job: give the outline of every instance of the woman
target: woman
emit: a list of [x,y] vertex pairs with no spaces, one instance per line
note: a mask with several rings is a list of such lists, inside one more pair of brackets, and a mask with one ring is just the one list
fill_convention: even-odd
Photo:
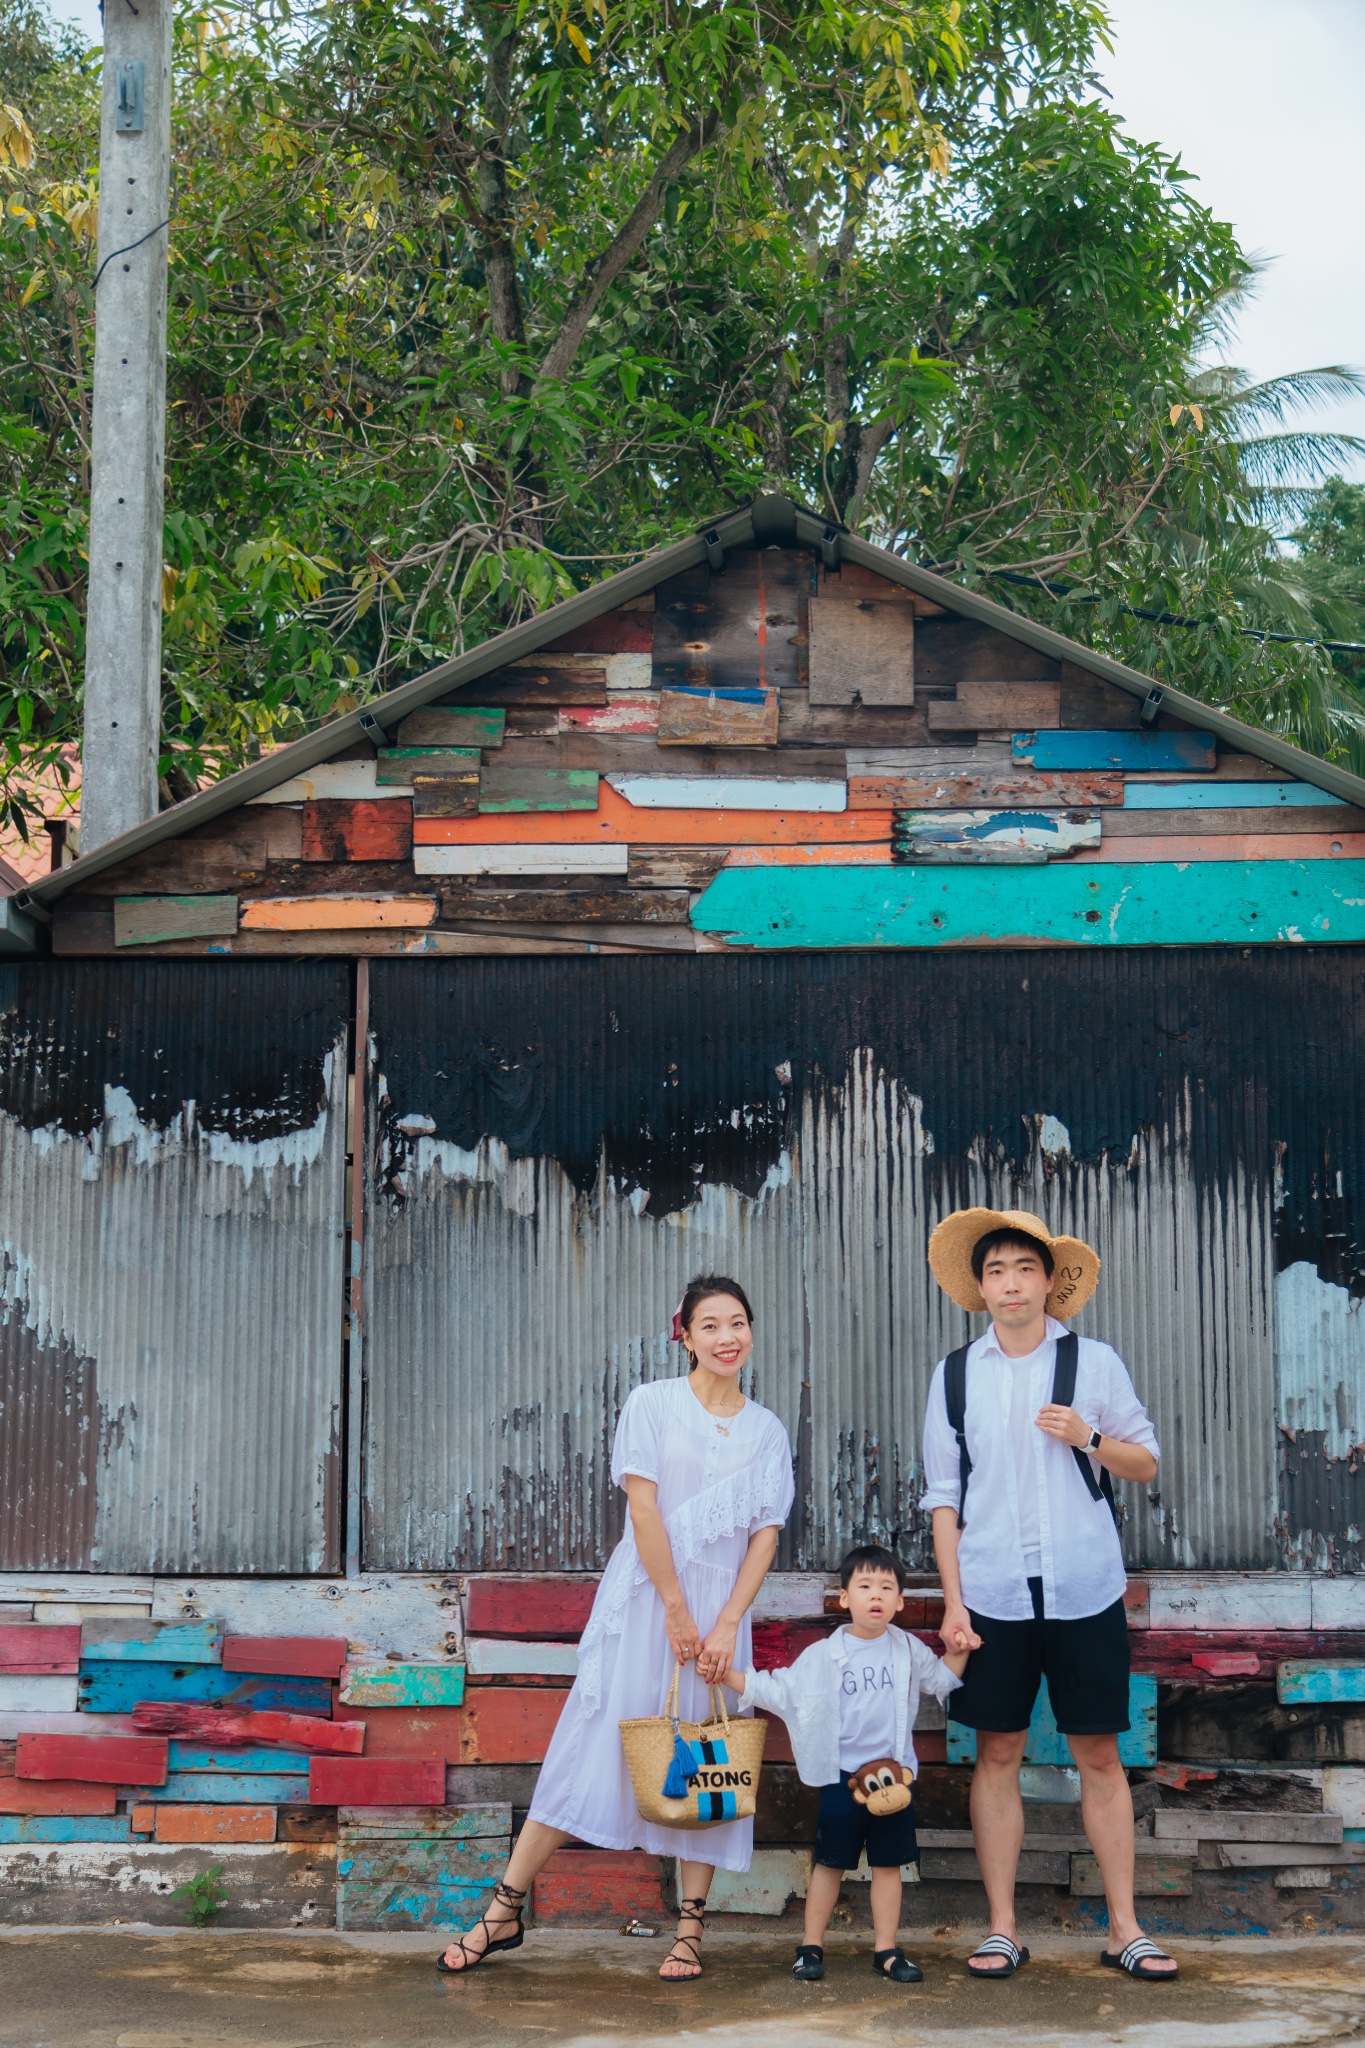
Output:
[[437,1961],[448,1974],[469,1969],[495,1950],[521,1945],[523,1904],[534,1878],[557,1848],[572,1838],[605,1848],[642,1850],[683,1860],[679,1933],[658,1974],[671,1981],[699,1978],[704,1908],[715,1866],[747,1872],[752,1856],[753,1820],[736,1820],[688,1831],[644,1821],[636,1805],[619,1735],[619,1720],[662,1713],[674,1665],[696,1664],[680,1675],[679,1713],[690,1721],[708,1717],[707,1685],[751,1656],[749,1609],[771,1564],[794,1494],[790,1441],[777,1417],[742,1394],[738,1379],[753,1350],[752,1310],[742,1287],[728,1278],[701,1275],[689,1284],[673,1327],[688,1353],[688,1375],[637,1387],[623,1406],[614,1443],[611,1478],[628,1494],[628,1526],[604,1573],[579,1648],[578,1673],[543,1764],[529,1816],[485,1915]]

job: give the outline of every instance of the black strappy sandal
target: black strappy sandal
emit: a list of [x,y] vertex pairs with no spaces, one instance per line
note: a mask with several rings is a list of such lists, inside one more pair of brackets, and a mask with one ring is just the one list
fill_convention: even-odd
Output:
[[[700,1945],[705,1929],[704,1919],[706,1903],[704,1899],[684,1900],[680,1903],[679,1920],[691,1918],[697,1923],[699,1931],[697,1936],[676,1935],[668,1956],[664,1960],[665,1964],[676,1960],[692,1965],[684,1975],[670,1974],[665,1977],[662,1965],[659,1974],[662,1981],[669,1983],[688,1983],[697,1981],[703,1973],[700,1952]],[[679,1946],[691,1951],[690,1955],[676,1959],[675,1952]]]
[[[522,1912],[527,1894],[525,1890],[518,1890],[499,1881],[494,1888],[493,1901],[515,1911],[515,1932],[505,1938],[492,1940],[492,1925],[484,1913],[466,1935],[447,1945],[456,1947],[466,1959],[460,1967],[446,1964],[444,1950],[436,1960],[436,1968],[444,1974],[463,1975],[494,1953],[519,1947],[525,1938]],[[466,1938],[482,1926],[490,1937],[481,1951],[470,1951],[465,1947]]]
[[923,1972],[920,1967],[907,1957],[898,1946],[888,1949],[874,1951],[873,1968],[878,1975],[900,1983],[923,1982]]
[[819,1981],[824,1977],[823,1946],[803,1943],[797,1950],[797,1958],[792,1971],[793,1976],[800,1981]]

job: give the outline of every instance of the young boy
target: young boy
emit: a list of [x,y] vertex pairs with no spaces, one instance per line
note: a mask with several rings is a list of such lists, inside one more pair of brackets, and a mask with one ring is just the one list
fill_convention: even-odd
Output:
[[916,1763],[912,1732],[921,1690],[941,1699],[961,1684],[967,1649],[938,1658],[916,1637],[891,1624],[904,1605],[904,1568],[893,1552],[878,1544],[854,1547],[842,1561],[840,1605],[849,1613],[849,1625],[806,1649],[791,1667],[767,1672],[728,1672],[723,1682],[759,1710],[771,1710],[786,1722],[801,1782],[821,1788],[813,1868],[806,1898],[804,1938],[792,1973],[802,1981],[819,1980],[823,1973],[823,1940],[846,1871],[856,1867],[865,1847],[870,1866],[875,1970],[900,1982],[918,1982],[924,1973],[896,1945],[902,1894],[901,1865],[918,1860],[912,1797]]

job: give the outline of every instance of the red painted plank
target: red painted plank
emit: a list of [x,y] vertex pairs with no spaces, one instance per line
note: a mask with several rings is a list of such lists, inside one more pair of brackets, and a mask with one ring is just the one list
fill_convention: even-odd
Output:
[[223,1711],[191,1702],[145,1703],[136,1705],[131,1718],[136,1729],[227,1747],[265,1746],[332,1754],[358,1755],[364,1747],[366,1716],[351,1716],[343,1726],[323,1718],[276,1711]]
[[533,1900],[536,1925],[616,1928],[628,1916],[658,1925],[666,1921],[660,1858],[645,1853],[563,1849],[555,1853],[534,1881]]
[[[603,614],[596,620],[575,629],[546,644],[540,652],[577,652],[600,653],[627,652],[652,652],[654,619],[650,613],[615,611]],[[535,656],[525,656],[525,662],[532,662]]]
[[577,1641],[588,1619],[597,1585],[596,1577],[568,1576],[518,1579],[470,1578],[465,1597],[465,1629],[468,1636],[539,1641]]
[[70,1675],[78,1673],[81,1643],[80,1625],[19,1624],[0,1626],[0,1673],[8,1675]]
[[542,1761],[568,1694],[558,1690],[508,1687],[479,1689],[456,1711],[462,1716],[461,1763],[525,1763]]
[[763,1755],[766,1763],[790,1763],[795,1762],[786,1723],[770,1713],[766,1717],[768,1726]]
[[360,1722],[365,1728],[364,1754],[368,1757],[441,1757],[448,1765],[462,1762],[463,1709],[457,1707],[377,1708],[345,1706],[338,1702],[334,1707],[335,1725]]
[[445,1759],[437,1755],[423,1758],[361,1758],[315,1757],[309,1767],[309,1803],[325,1805],[442,1805],[445,1801]]
[[277,1814],[274,1806],[222,1805],[178,1805],[158,1804],[155,1819],[155,1838],[158,1842],[181,1843],[230,1843],[275,1842]]
[[52,1779],[31,1780],[4,1776],[0,1781],[0,1814],[32,1814],[80,1816],[112,1814],[116,1809],[116,1789],[113,1783]]
[[112,1784],[162,1785],[167,1777],[168,1744],[165,1739],[149,1736],[84,1736],[21,1734],[17,1740],[16,1771],[20,1779],[59,1780],[68,1779]]
[[282,1675],[319,1676],[336,1680],[347,1655],[348,1645],[346,1638],[268,1637],[257,1638],[227,1635],[223,1642],[222,1663],[225,1670]]
[[303,806],[301,859],[308,862],[408,860],[412,846],[412,799],[382,799],[331,799],[306,801]]
[[[1210,1684],[1236,1676],[1273,1679],[1277,1664],[1283,1660],[1365,1659],[1365,1630],[1320,1631],[1145,1630],[1129,1635],[1132,1670],[1168,1682]],[[1237,1659],[1236,1669],[1225,1665],[1228,1658]]]

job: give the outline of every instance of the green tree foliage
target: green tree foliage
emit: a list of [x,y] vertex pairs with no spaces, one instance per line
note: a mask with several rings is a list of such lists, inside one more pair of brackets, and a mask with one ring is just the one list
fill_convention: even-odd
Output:
[[[1195,201],[1181,167],[1128,137],[1090,79],[1105,23],[1097,0],[653,0],[320,0],[308,10],[268,3],[178,17],[168,419],[163,789],[172,797],[598,576],[757,488],[781,486],[883,541],[1256,718],[1339,748],[1342,733],[1322,717],[1324,659],[1243,638],[1248,594],[1276,564],[1257,493],[1277,481],[1264,404],[1201,369],[1211,315],[1247,275],[1232,234]],[[54,41],[30,0],[0,3],[0,270],[0,717],[11,806],[24,804],[22,778],[79,735],[98,98],[97,60]],[[1173,633],[1132,610],[1198,615],[1197,633]]]

